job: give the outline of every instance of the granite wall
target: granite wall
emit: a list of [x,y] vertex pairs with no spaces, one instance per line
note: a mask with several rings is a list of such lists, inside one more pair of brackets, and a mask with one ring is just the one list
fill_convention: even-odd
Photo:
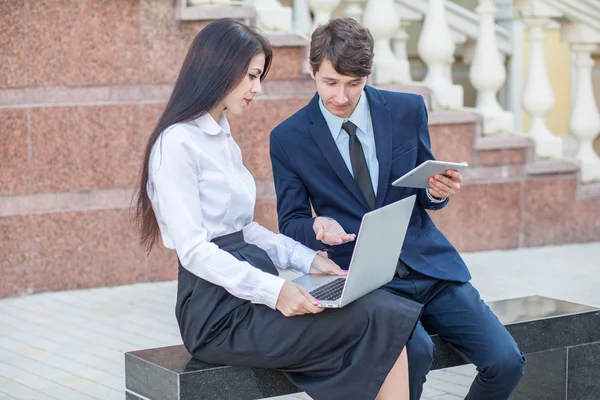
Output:
[[[173,17],[174,5],[169,1],[145,0],[70,0],[24,1],[9,0],[0,3],[0,51],[2,55],[0,70],[0,252],[0,297],[36,292],[170,279],[176,278],[176,260],[174,253],[162,249],[153,251],[148,257],[138,244],[129,209],[146,139],[162,111],[191,40],[207,22],[178,22]],[[261,198],[257,205],[257,218],[261,218],[273,205],[266,137],[273,126],[303,104],[307,98],[296,99],[305,79],[300,69],[301,47],[285,47],[275,48],[275,60],[262,101],[256,101],[246,115],[232,120],[235,135],[244,151],[246,163],[257,178]]]
[[[207,22],[182,22],[174,20],[171,1],[145,0],[7,0],[0,3],[0,127],[0,297],[45,291],[123,284],[176,278],[176,259],[173,253],[160,248],[147,256],[138,244],[130,207],[145,142],[165,104],[190,41]],[[532,163],[530,143],[480,138],[480,119],[468,112],[430,112],[430,127],[434,152],[439,159],[468,161],[473,167],[464,188],[445,210],[432,214],[439,227],[462,252],[600,240],[600,186],[583,188],[578,183],[576,167]],[[304,50],[296,37],[277,37],[272,71],[264,85],[264,92],[242,116],[230,118],[234,135],[242,149],[244,160],[257,180],[258,196],[255,219],[276,231],[275,201],[268,151],[269,130],[308,101],[315,89],[300,65]],[[428,96],[425,88],[395,88],[414,91]]]

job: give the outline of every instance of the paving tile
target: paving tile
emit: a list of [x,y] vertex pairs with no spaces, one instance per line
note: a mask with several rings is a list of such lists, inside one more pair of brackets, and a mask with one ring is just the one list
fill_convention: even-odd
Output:
[[14,367],[28,371],[40,377],[52,380],[63,378],[70,376],[71,374],[63,370],[17,354],[2,351],[0,354],[0,359],[5,363]]
[[[39,349],[43,349],[51,353],[58,351],[64,348],[63,346],[58,343],[49,340],[41,336],[32,335],[28,332],[18,331],[18,333],[15,329],[11,329],[10,332],[12,336],[18,339],[15,343],[17,343],[21,346],[25,346],[27,344],[31,345]],[[2,343],[3,342],[0,346],[4,346],[6,342],[3,337]],[[19,347],[18,345],[15,345],[15,349]]]
[[55,383],[50,380],[41,377],[35,376],[28,372],[26,376],[17,376],[12,379],[21,384],[36,390],[43,392],[47,389],[52,387],[56,385]]
[[422,398],[428,398],[436,396],[442,395],[445,393],[444,392],[438,389],[425,385],[423,389],[422,396]]
[[0,348],[10,351],[15,351],[25,346],[25,344],[20,341],[15,340],[10,337],[3,337],[1,341],[0,342]]
[[0,361],[0,378],[12,379],[18,382],[18,378],[24,376],[28,376],[29,372],[14,366],[5,363]]
[[464,387],[466,386],[459,385],[452,383],[446,382],[446,383],[439,385],[433,386],[432,388],[443,392],[457,396],[461,396],[463,398],[466,396],[469,390],[469,387]]
[[94,397],[61,385],[55,384],[51,387],[43,389],[45,393],[57,399],[64,400],[95,400]]
[[445,371],[450,371],[457,374],[470,377],[473,378],[477,375],[478,372],[473,364],[467,364],[469,365],[465,365],[446,369],[442,370]]
[[[123,367],[123,353],[116,352],[110,349],[104,348],[93,347],[94,351],[88,351],[89,345],[85,343],[77,345],[78,344],[68,340],[68,339],[64,342],[71,345],[62,346],[55,350],[57,354],[66,358],[73,359],[83,364],[85,368],[92,366],[99,370],[109,374],[115,371],[122,373]],[[107,354],[111,355],[113,359],[106,359]],[[78,351],[73,351],[74,346]]]
[[436,376],[436,378],[445,382],[446,383],[451,383],[469,388],[473,381],[473,377],[463,375],[457,373],[453,371],[445,370],[441,370]]
[[0,392],[9,396],[22,400],[40,400],[53,399],[45,394],[37,390],[31,388],[18,382],[3,378],[0,377]]
[[430,386],[437,385],[445,382],[436,378],[438,371],[438,370],[435,371],[430,371],[428,375],[427,374],[427,379],[425,383],[425,386]]
[[72,375],[69,377],[56,380],[57,383],[68,388],[81,392],[98,399],[105,400],[111,399],[118,395],[122,398],[123,394],[116,390],[100,384],[88,379]]
[[124,376],[122,373],[121,376],[112,375],[110,376],[95,379],[93,380],[107,387],[123,392],[125,389],[125,381]]

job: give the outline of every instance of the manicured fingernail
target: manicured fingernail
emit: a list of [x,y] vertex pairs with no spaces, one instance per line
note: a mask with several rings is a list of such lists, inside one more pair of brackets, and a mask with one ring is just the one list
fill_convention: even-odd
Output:
[[346,274],[348,274],[348,270],[344,270],[344,274],[348,275]]
[[315,299],[316,304],[320,304],[321,302],[322,301],[318,300]]

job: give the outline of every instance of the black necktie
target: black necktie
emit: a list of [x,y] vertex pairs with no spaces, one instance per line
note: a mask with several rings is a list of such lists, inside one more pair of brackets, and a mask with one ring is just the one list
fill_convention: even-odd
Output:
[[372,210],[375,206],[375,195],[369,171],[360,141],[356,135],[357,127],[352,122],[348,121],[342,124],[342,128],[349,134],[349,149],[352,168],[354,178]]

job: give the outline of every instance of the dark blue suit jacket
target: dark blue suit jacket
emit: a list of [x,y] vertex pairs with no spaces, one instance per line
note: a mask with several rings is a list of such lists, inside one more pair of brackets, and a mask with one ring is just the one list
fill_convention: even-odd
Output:
[[[275,128],[270,135],[270,151],[277,197],[277,207],[280,232],[318,251],[326,247],[323,243],[317,240],[313,228],[312,206],[317,216],[328,216],[339,222],[347,233],[358,233],[362,217],[370,208],[341,156],[318,105],[319,98],[316,94],[311,102]],[[432,203],[423,189],[392,187],[392,182],[426,160],[435,159],[431,153],[427,111],[421,95],[383,91],[367,86],[365,90],[368,99],[375,138],[377,156],[380,170],[376,203],[376,209],[414,194],[417,196],[400,259],[422,274],[440,279],[467,282],[470,278],[469,271],[456,250],[434,224],[426,211],[441,209],[448,203]],[[338,246],[331,246],[328,251],[329,257],[344,269],[348,268],[354,246],[354,241]]]

